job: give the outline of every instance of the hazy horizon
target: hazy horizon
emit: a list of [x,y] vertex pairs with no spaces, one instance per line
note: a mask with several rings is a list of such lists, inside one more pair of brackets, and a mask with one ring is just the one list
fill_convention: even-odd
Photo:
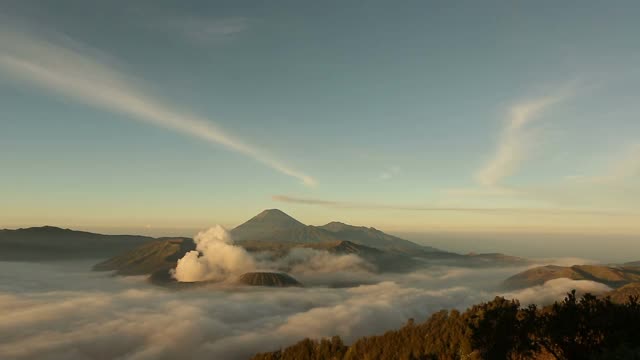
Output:
[[[393,235],[427,246],[432,246],[441,250],[462,254],[475,253],[501,253],[514,256],[536,258],[575,257],[576,261],[585,260],[600,263],[622,263],[636,261],[638,257],[637,253],[629,250],[635,248],[640,240],[640,234],[635,234],[560,232],[550,232],[511,230],[496,231],[471,229],[466,231],[454,230],[436,230],[419,232],[389,231],[385,229],[378,229]],[[208,227],[175,229],[165,228],[124,228],[74,227],[52,224],[45,224],[41,226],[52,226],[111,235],[141,235],[153,237],[191,237]],[[228,225],[222,224],[229,230],[240,224]],[[7,229],[27,228],[31,226],[14,226]],[[363,224],[350,224],[358,226],[366,226]],[[323,224],[308,224],[312,225],[325,225]]]

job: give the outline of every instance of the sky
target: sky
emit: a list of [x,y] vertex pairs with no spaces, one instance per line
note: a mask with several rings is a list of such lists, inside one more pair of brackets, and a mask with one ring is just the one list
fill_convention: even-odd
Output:
[[169,233],[217,224],[233,227],[266,208],[279,208],[307,224],[321,224],[335,220],[393,231],[510,231],[606,234],[640,234],[640,39],[640,4],[632,1],[528,2],[501,1],[313,2],[289,1],[113,1],[109,2],[0,0],[0,227],[53,225],[110,232]]

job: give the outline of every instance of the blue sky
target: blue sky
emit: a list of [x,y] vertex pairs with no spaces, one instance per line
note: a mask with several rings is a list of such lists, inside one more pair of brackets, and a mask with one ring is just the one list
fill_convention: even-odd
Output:
[[0,192],[0,227],[50,224],[83,228],[172,229],[204,227],[218,222],[231,227],[265,208],[281,208],[307,223],[318,224],[335,219],[400,231],[456,229],[513,229],[588,232],[638,232],[640,215],[640,39],[640,6],[634,2],[425,2],[274,2],[166,1],[90,3],[79,1],[5,1],[0,2]]

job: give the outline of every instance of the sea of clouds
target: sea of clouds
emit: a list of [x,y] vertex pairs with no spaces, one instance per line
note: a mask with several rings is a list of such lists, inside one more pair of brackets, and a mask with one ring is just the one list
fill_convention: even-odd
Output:
[[[548,302],[562,298],[567,291],[575,288],[582,292],[607,290],[606,286],[594,282],[557,279],[532,288],[506,293],[499,289],[500,282],[524,268],[472,269],[449,267],[432,267],[406,274],[377,274],[355,255],[345,258],[320,251],[302,250],[279,260],[281,266],[289,266],[307,288],[240,287],[227,281],[181,290],[172,290],[152,285],[143,277],[116,277],[108,273],[88,271],[96,261],[61,262],[38,264],[0,261],[0,359],[110,359],[135,360],[158,359],[246,359],[257,352],[274,350],[292,344],[305,337],[322,337],[340,335],[348,343],[362,336],[378,334],[401,326],[410,318],[422,321],[435,311],[454,308],[461,309],[499,295],[520,299],[523,304]],[[270,261],[236,252],[235,262],[209,256],[224,254],[233,243],[224,239],[226,233],[214,228],[201,236],[217,239],[197,249],[214,246],[203,252],[185,256],[189,263],[187,268],[175,270],[178,277],[187,274],[195,279],[226,279],[249,268],[259,269]],[[325,286],[337,278],[367,285],[339,288]]]

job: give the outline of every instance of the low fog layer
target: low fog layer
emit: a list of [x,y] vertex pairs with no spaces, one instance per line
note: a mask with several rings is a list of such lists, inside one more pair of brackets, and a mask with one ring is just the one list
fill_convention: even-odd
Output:
[[[194,359],[245,359],[256,352],[271,350],[294,343],[302,338],[340,335],[347,341],[402,326],[408,318],[424,319],[433,312],[445,308],[465,308],[469,305],[490,299],[499,294],[498,283],[523,268],[484,269],[432,268],[402,275],[366,273],[371,285],[339,289],[324,287],[286,288],[238,287],[227,284],[214,284],[182,291],[173,291],[151,285],[142,277],[113,277],[108,274],[89,272],[90,264],[85,262],[46,264],[35,264],[0,262],[0,358],[23,359],[80,359],[113,358],[132,360],[189,358]],[[591,282],[559,279],[540,286],[504,295],[521,299],[523,303],[547,301],[561,298],[565,292],[573,288],[583,291],[596,291],[604,289],[603,285]],[[336,271],[327,273],[318,270],[310,277],[320,283],[338,274],[344,278],[363,276],[363,272]]]

